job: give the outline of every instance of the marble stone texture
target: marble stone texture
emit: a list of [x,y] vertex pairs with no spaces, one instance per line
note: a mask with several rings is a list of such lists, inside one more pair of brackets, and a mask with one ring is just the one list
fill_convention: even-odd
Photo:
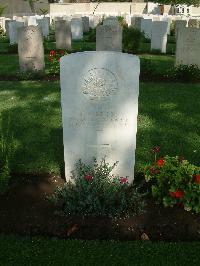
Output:
[[71,180],[71,172],[75,167],[75,163],[80,159],[86,163],[91,163],[94,157],[99,161],[106,156],[106,161],[112,164],[119,160],[119,163],[114,173],[120,176],[128,176],[130,182],[134,179],[134,171],[138,107],[140,63],[138,57],[133,55],[117,52],[84,52],[67,55],[61,58],[61,96],[62,112],[63,134],[64,148],[65,170],[65,176],[67,180]]
[[181,28],[178,32],[177,38],[176,53],[176,65],[197,65],[200,69],[200,29],[194,28]]
[[71,30],[71,23],[65,20],[60,20],[55,22],[55,30],[56,44],[56,48],[59,49],[64,49],[71,50],[71,41],[72,37]]
[[176,20],[175,23],[175,35],[176,37],[179,30],[180,29],[185,28],[187,25],[187,21],[185,20]]
[[40,29],[36,26],[30,26],[26,27],[23,27],[19,29],[18,38],[18,50],[19,60],[20,70],[23,72],[34,72],[43,71],[45,66],[44,61],[44,55],[43,38]]
[[18,30],[22,27],[24,27],[24,23],[22,22],[12,21],[14,22],[10,22],[8,25],[9,31],[10,44],[17,44],[18,42]]
[[90,28],[89,23],[89,17],[85,16],[83,18],[82,16],[83,30],[84,34],[85,32],[89,32]]
[[152,24],[152,19],[142,19],[141,22],[141,31],[144,32],[145,37],[149,39],[151,38]]
[[75,40],[81,40],[83,37],[83,25],[82,18],[80,18],[76,17],[78,18],[72,18],[71,21],[71,25],[72,39]]
[[118,25],[101,25],[96,28],[96,51],[116,51],[121,52],[122,50],[122,27]]
[[166,21],[154,21],[152,24],[151,44],[151,50],[156,49],[156,50],[160,50],[162,53],[166,53],[167,38],[168,28],[168,22]]

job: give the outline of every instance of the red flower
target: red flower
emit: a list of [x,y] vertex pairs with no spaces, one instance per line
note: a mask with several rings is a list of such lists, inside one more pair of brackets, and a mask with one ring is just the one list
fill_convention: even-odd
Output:
[[157,146],[153,148],[152,151],[154,153],[159,153],[160,151],[160,147]]
[[128,178],[126,177],[120,177],[120,183],[123,184],[129,183],[128,182]]
[[161,167],[163,166],[165,162],[163,158],[162,158],[158,160],[157,163],[158,166]]
[[85,175],[84,178],[85,180],[90,181],[94,178],[93,177],[92,175]]
[[200,183],[200,174],[196,175],[194,175],[193,178],[194,178],[194,182],[198,183],[199,185]]
[[56,54],[57,53],[53,50],[50,51],[50,56],[55,56]]
[[174,191],[176,192],[169,192],[170,196],[174,198],[182,198],[184,196],[184,192],[183,191],[179,189],[179,190]]

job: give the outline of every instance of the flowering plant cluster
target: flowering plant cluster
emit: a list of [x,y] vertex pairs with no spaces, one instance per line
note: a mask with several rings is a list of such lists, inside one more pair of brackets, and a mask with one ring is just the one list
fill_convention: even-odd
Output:
[[49,63],[50,65],[49,69],[49,73],[54,74],[59,74],[60,70],[60,58],[65,55],[67,55],[67,52],[63,50],[51,50],[48,57]]
[[145,172],[145,178],[147,182],[151,181],[152,194],[158,201],[162,203],[167,207],[179,206],[184,208],[185,210],[200,213],[200,167],[191,164],[186,160],[182,157],[178,156],[174,157],[167,156],[156,159],[160,151],[160,147],[156,147],[152,150],[155,156],[154,163],[146,167]]
[[80,161],[77,163],[75,171],[73,173],[73,182],[67,182],[63,188],[58,188],[52,198],[54,202],[62,203],[64,213],[67,215],[83,215],[119,217],[133,215],[143,212],[144,204],[143,194],[140,193],[138,188],[129,185],[128,178],[111,175],[112,170],[118,164],[116,163],[110,166],[103,158],[102,161],[98,164],[95,159],[93,165],[87,165]]

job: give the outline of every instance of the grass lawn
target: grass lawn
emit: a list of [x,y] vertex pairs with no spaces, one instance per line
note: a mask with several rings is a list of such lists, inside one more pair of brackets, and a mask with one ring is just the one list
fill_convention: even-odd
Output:
[[[139,55],[139,56],[141,60],[141,69],[142,69],[146,67],[148,62],[150,68],[151,68],[153,73],[161,74],[166,74],[172,69],[174,65],[175,57],[172,55],[157,55],[141,54],[143,55]],[[19,73],[19,68],[18,55],[16,54],[9,54],[11,55],[5,54],[0,54],[0,63],[1,61],[0,68],[0,75],[8,76],[12,75],[14,76],[18,71]],[[45,55],[45,65],[46,65],[45,69],[45,73],[48,74],[49,72],[49,64],[48,55]],[[81,45],[78,49],[78,47],[79,43],[77,41],[77,48],[76,46],[77,51],[80,48],[81,51]]]
[[[13,133],[16,146],[16,152],[12,162],[12,168],[14,172],[22,173],[26,172],[39,173],[55,173],[60,174],[61,169],[63,169],[63,151],[61,113],[60,94],[59,82],[40,82],[36,81],[10,82],[1,81],[0,84],[0,117],[4,128],[10,115],[10,129]],[[137,143],[136,158],[136,172],[142,172],[145,165],[151,158],[151,154],[150,150],[153,146],[157,145],[161,146],[162,154],[177,155],[183,155],[192,162],[198,164],[200,156],[200,127],[199,123],[200,119],[200,84],[164,83],[140,83],[139,109]]]
[[65,240],[51,240],[40,238],[20,238],[12,236],[0,236],[0,265],[4,266],[13,265],[70,265],[112,265],[116,266],[133,265],[160,265],[172,265],[199,265],[200,255],[200,242],[188,243],[171,243],[131,242],[99,241],[87,241]]

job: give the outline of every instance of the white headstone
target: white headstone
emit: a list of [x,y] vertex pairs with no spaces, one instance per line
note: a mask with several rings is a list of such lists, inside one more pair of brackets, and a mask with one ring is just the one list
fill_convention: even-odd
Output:
[[89,26],[89,17],[85,16],[83,17],[82,18],[83,28],[83,32],[89,32],[90,27]]
[[117,27],[119,24],[118,19],[115,17],[109,17],[105,19],[103,23],[103,25],[114,26],[116,25]]
[[175,36],[177,36],[178,31],[181,29],[186,27],[187,23],[187,21],[185,20],[176,20],[175,23]]
[[11,22],[8,24],[9,30],[10,44],[17,44],[18,42],[18,32],[19,28],[23,27],[24,25],[24,23],[22,22],[12,21],[14,22]]
[[144,32],[145,37],[149,39],[151,38],[152,24],[152,19],[142,19],[141,22],[141,31]]
[[19,29],[18,38],[18,50],[19,58],[20,70],[23,72],[32,71],[30,72],[37,71],[43,71],[44,69],[44,53],[43,40],[42,35],[40,29],[36,26],[27,26],[29,27],[24,27]]
[[181,28],[178,32],[177,38],[176,53],[176,65],[197,65],[200,69],[200,29],[194,28]]
[[71,23],[65,20],[58,20],[60,21],[56,21],[55,26],[55,30],[56,44],[56,48],[59,49],[64,49],[71,50]]
[[94,27],[95,29],[98,24],[100,20],[100,17],[96,15],[92,15],[94,16],[90,16],[89,21],[90,28],[94,29]]
[[28,20],[28,26],[37,26],[37,24],[36,17],[34,16],[30,16]]
[[96,28],[96,51],[116,51],[121,52],[122,50],[122,27],[118,25],[111,25],[113,26],[105,25],[101,25]]
[[166,21],[155,21],[152,23],[152,27],[151,44],[151,50],[156,49],[156,50],[160,50],[162,53],[166,53],[167,38],[168,26],[168,22]]
[[82,18],[72,18],[71,22],[71,26],[72,38],[74,40],[81,40],[83,37],[83,27]]
[[131,182],[134,177],[135,150],[136,146],[137,119],[138,107],[139,83],[140,62],[137,56],[114,52],[85,52],[72,54],[61,58],[61,95],[62,109],[63,131],[64,145],[65,173],[66,179],[70,180],[71,171],[74,170],[75,164],[79,159],[89,164],[95,156],[99,162],[106,155],[106,160],[110,163],[120,162],[114,172],[120,176],[128,176]]
[[36,21],[42,32],[42,34],[45,38],[46,37],[49,35],[49,19],[47,18],[43,18],[41,19],[37,19]]

